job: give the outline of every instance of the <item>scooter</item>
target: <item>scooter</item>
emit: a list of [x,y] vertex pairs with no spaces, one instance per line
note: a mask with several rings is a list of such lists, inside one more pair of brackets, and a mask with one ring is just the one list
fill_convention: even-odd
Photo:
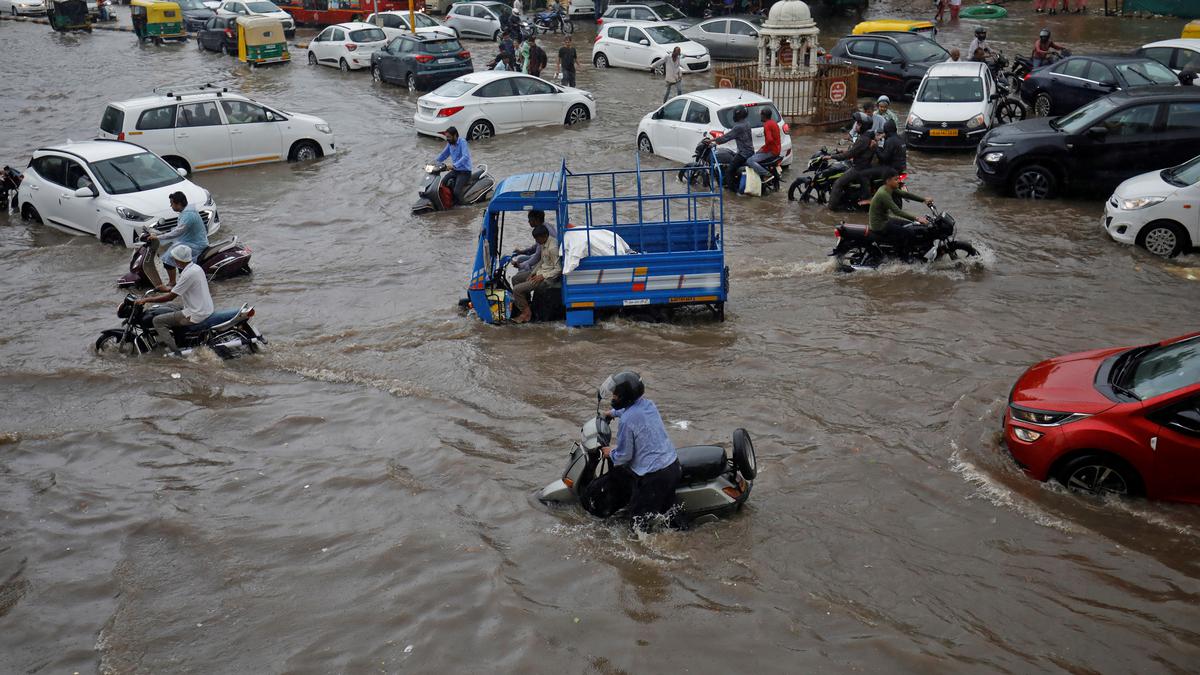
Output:
[[[204,249],[196,262],[205,273],[210,281],[229,278],[250,273],[251,248],[240,243],[236,237],[213,244]],[[158,242],[149,240],[150,228],[143,227],[137,238],[142,244],[132,255],[129,265],[129,271],[118,279],[117,286],[121,288],[152,286],[151,281],[146,277],[145,264],[155,265],[155,255],[158,250]]]
[[[249,319],[255,315],[254,308],[244,303],[239,309],[215,312],[200,324],[172,329],[176,343],[183,355],[189,355],[202,346],[210,348],[221,358],[228,359],[249,353],[255,353],[268,343],[264,336],[249,324]],[[117,310],[117,316],[123,320],[122,328],[104,330],[93,346],[97,354],[119,353],[131,356],[150,353],[158,348],[157,334],[152,323],[155,316],[174,311],[171,307],[138,305],[134,294],[128,293]]]
[[[0,203],[6,208],[16,209],[18,205],[17,202],[17,191],[23,179],[23,172],[6,165],[0,172]],[[8,196],[12,193],[11,200]]]
[[943,259],[958,260],[979,255],[977,250],[968,242],[955,240],[956,221],[947,211],[938,212],[931,206],[931,218],[928,224],[913,222],[906,227],[903,235],[882,238],[872,233],[868,225],[844,223],[835,228],[836,246],[828,255],[836,257],[841,271],[849,272],[856,270],[874,269],[889,261],[896,261],[908,264],[924,263]]
[[[737,155],[732,149],[715,146],[712,135],[706,133],[694,150],[693,160],[678,171],[678,179],[693,186],[702,185],[706,188],[711,188],[712,168],[718,168],[720,175],[727,185],[739,186],[738,192],[745,194],[753,194],[744,190],[745,182],[744,177],[748,168],[744,164],[738,170],[736,176],[730,176],[730,168]],[[763,196],[780,189],[781,181],[779,170],[782,158],[777,157],[763,165],[770,173],[768,177],[760,180],[761,187],[759,194]]]
[[[834,159],[828,148],[822,147],[811,156],[803,174],[794,180],[788,188],[788,201],[800,201],[806,203],[812,201],[820,205],[827,205],[834,183],[851,167],[843,161]],[[857,198],[861,193],[861,183],[852,181],[842,193],[842,197],[839,204],[829,204],[830,210],[841,211],[864,211],[869,209],[869,201],[864,201]],[[872,195],[884,182],[881,177],[873,179],[869,191]],[[905,173],[899,176],[902,189],[909,174]],[[896,197],[898,205],[900,197]]]
[[[732,459],[727,456],[724,448],[717,445],[681,447],[677,451],[682,470],[682,478],[675,493],[679,519],[685,523],[698,523],[711,521],[739,510],[749,497],[757,470],[756,459],[750,436],[746,430],[738,428],[732,434]],[[580,440],[573,444],[563,476],[541,489],[538,498],[544,504],[567,504],[577,502],[590,514],[603,518],[617,514],[626,505],[589,494],[587,488],[595,480],[614,468],[611,460],[603,457],[600,448],[611,443],[611,425],[600,412],[601,394],[597,391],[597,414],[582,425]]]
[[[427,176],[424,184],[418,194],[419,198],[412,207],[412,214],[419,214],[452,209],[456,204],[452,188],[446,183],[452,174],[448,172],[449,166],[443,165],[428,165],[424,167]],[[496,183],[488,172],[486,165],[481,165],[472,171],[468,188],[463,193],[461,205],[474,205],[490,197]]]

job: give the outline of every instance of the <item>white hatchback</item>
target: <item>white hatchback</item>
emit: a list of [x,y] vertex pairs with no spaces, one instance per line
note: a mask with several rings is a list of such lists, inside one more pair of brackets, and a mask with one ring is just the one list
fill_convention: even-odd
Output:
[[503,2],[488,1],[486,2],[461,2],[454,4],[446,14],[444,21],[446,26],[454,30],[457,36],[494,40],[498,42],[512,14],[511,7]]
[[287,160],[296,161],[312,160],[335,152],[334,137],[328,124],[319,117],[274,109],[238,94],[206,87],[170,91],[164,87],[152,96],[111,103],[106,108],[100,124],[100,137],[134,142],[161,156],[172,166],[192,172]]
[[156,155],[135,144],[117,141],[97,140],[57,145],[36,150],[18,190],[18,209],[25,220],[43,223],[70,234],[93,236],[108,244],[134,246],[137,230],[144,226],[157,226],[164,230],[174,227],[178,215],[170,208],[169,195],[177,191],[183,192],[189,203],[196,206],[211,235],[219,229],[220,223],[215,203],[210,193],[184,178],[181,170],[174,169]]
[[919,85],[901,132],[910,147],[971,147],[976,146],[990,128],[999,123],[995,116],[994,100],[997,95],[997,86],[987,65],[980,62],[942,62],[930,67]]
[[642,23],[614,23],[605,22],[594,40],[592,62],[598,69],[613,66],[652,71],[662,75],[666,60],[677,46],[681,48],[680,68],[685,72],[702,72],[709,69],[711,59],[707,48],[686,38],[676,28],[664,24]]
[[[412,33],[409,13],[405,11],[385,11],[378,14],[371,14],[364,23],[379,27],[385,34],[389,41],[394,38]],[[449,37],[456,37],[453,29],[446,27],[422,12],[414,12],[417,33],[441,35]]]
[[645,115],[639,123],[637,131],[637,144],[639,151],[645,154],[653,154],[685,164],[693,160],[696,147],[706,134],[721,136],[733,126],[733,111],[743,106],[749,113],[746,121],[751,125],[755,150],[763,146],[764,140],[761,112],[764,108],[770,111],[774,120],[781,125],[781,166],[790,166],[793,160],[789,125],[784,123],[774,103],[769,99],[755,93],[739,89],[719,88],[689,93],[673,98],[656,110]]
[[1102,225],[1106,233],[1114,240],[1121,243],[1140,246],[1161,257],[1172,257],[1188,250],[1200,243],[1200,190],[1200,155],[1176,167],[1145,173],[1125,181],[1118,186],[1106,204]]
[[490,137],[496,134],[513,132],[528,127],[564,124],[571,125],[596,117],[594,96],[587,91],[552,84],[539,78],[517,72],[497,71],[481,71],[460,77],[419,98],[414,123],[419,134],[435,136],[454,125],[464,137],[472,141]]
[[291,39],[295,34],[295,22],[291,15],[268,0],[227,0],[215,9],[216,15],[228,18],[259,16],[277,19],[282,23],[286,38]]
[[310,41],[308,49],[308,64],[313,65],[319,64],[340,68],[343,72],[371,67],[373,53],[386,46],[388,39],[383,30],[376,26],[361,22],[348,22],[329,26]]

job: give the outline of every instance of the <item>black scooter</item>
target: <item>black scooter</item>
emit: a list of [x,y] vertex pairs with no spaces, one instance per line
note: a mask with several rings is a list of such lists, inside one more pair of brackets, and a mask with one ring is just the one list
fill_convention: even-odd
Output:
[[458,205],[471,205],[481,202],[490,196],[496,182],[488,172],[486,165],[481,165],[472,171],[469,186],[463,192],[461,202],[455,200],[453,188],[448,184],[451,175],[446,164],[440,165],[426,165],[425,170],[427,177],[412,208],[412,214],[418,214],[449,210]]
[[844,223],[835,228],[836,246],[828,255],[837,257],[841,271],[849,272],[854,270],[875,269],[886,262],[895,261],[910,264],[930,262],[944,259],[957,260],[980,255],[970,243],[955,240],[956,220],[946,211],[939,212],[930,206],[932,216],[927,224],[916,222],[909,223],[902,234],[885,238],[873,234],[867,225]]
[[[191,326],[172,329],[177,346],[185,356],[202,347],[208,347],[222,358],[227,359],[259,351],[268,341],[248,323],[255,313],[251,306],[243,304],[239,309],[215,312],[203,322]],[[155,316],[176,310],[165,306],[149,306],[136,304],[136,296],[131,293],[126,295],[116,314],[123,320],[122,328],[105,330],[93,345],[97,354],[117,353],[132,356],[149,353],[158,348],[157,334],[152,323]]]

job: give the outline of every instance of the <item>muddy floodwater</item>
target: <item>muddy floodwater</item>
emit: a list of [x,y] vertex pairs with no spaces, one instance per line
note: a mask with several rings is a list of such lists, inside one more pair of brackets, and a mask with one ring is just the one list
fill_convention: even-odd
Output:
[[[321,115],[332,124],[340,153],[323,161],[202,173],[195,180],[216,197],[226,235],[237,234],[253,247],[254,275],[212,285],[218,308],[253,302],[270,351],[225,364],[210,354],[184,360],[99,358],[89,348],[102,329],[114,327],[128,253],[0,214],[0,673],[725,672],[1193,672],[1200,667],[1200,509],[1178,505],[1084,499],[1022,477],[999,448],[1000,422],[1009,388],[1024,368],[1047,356],[1102,346],[1143,343],[1196,330],[1200,256],[1165,262],[1106,240],[1099,229],[1104,192],[1033,205],[977,188],[969,153],[909,153],[912,191],[935,197],[983,253],[978,264],[837,275],[826,257],[839,216],[784,199],[728,198],[725,208],[732,290],[724,324],[698,313],[667,324],[611,319],[584,330],[551,325],[490,327],[458,312],[473,255],[480,210],[411,217],[420,169],[441,147],[413,133],[414,92],[303,63],[254,70],[194,46],[139,47],[129,34],[56,35],[44,26],[0,21],[6,75],[0,82],[0,161],[23,167],[37,146],[94,136],[105,104],[176,82],[218,81],[278,107]],[[594,411],[594,386],[622,366],[641,371],[677,445],[728,441],[734,427],[753,434],[761,471],[745,510],[722,523],[638,537],[572,510],[548,510],[533,495],[558,475],[580,424]],[[596,93],[600,117],[582,127],[532,130],[473,144],[474,157],[498,177],[567,163],[578,171],[631,168],[637,120],[662,97],[650,74],[582,67],[578,85]],[[1010,52],[1025,51],[1043,22],[1077,52],[1126,50],[1179,33],[1182,21],[1034,16],[1026,3],[1013,3],[1011,19],[990,22],[993,39]],[[796,135],[792,139],[802,158],[837,134]],[[965,49],[973,24],[964,20],[938,37]],[[830,47],[850,20],[821,19],[822,42]],[[585,20],[575,35],[585,64],[595,29]],[[910,13],[908,6],[880,3],[871,14]],[[468,41],[478,66],[495,48]]]

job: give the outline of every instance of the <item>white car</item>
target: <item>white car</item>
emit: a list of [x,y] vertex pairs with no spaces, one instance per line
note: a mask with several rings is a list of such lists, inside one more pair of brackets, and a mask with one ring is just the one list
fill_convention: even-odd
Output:
[[371,67],[373,53],[387,45],[388,39],[383,30],[376,26],[361,22],[349,22],[329,26],[311,40],[308,49],[308,65],[321,64],[339,68],[343,72]]
[[25,16],[46,15],[48,10],[50,0],[0,0],[0,12],[8,13],[14,16],[20,15]]
[[572,17],[589,15],[594,17],[595,11],[595,5],[594,0],[569,0],[568,9],[568,16]]
[[744,106],[749,113],[746,121],[751,125],[755,150],[763,146],[764,134],[762,128],[761,111],[764,107],[771,111],[773,119],[781,125],[781,167],[791,166],[793,159],[789,126],[784,123],[775,105],[771,100],[753,92],[729,88],[717,88],[688,93],[673,98],[656,110],[644,116],[638,125],[637,136],[637,149],[644,154],[654,154],[681,163],[692,162],[697,145],[706,134],[722,135],[733,126],[733,111]]
[[674,27],[663,24],[639,23],[605,23],[602,27],[593,45],[592,58],[594,66],[601,69],[613,66],[652,71],[661,75],[665,63],[676,46],[681,48],[680,64],[685,73],[707,71],[711,61],[709,51],[700,44],[689,40]]
[[498,41],[512,13],[511,7],[501,2],[464,2],[454,4],[446,15],[444,23],[462,37],[472,37]]
[[173,168],[156,155],[135,144],[117,141],[96,140],[58,145],[36,150],[18,190],[18,207],[25,220],[43,223],[70,234],[93,236],[108,244],[134,246],[137,232],[145,225],[169,230],[177,221],[177,215],[170,207],[169,194],[182,191],[190,204],[196,206],[211,235],[219,229],[220,223],[214,200],[209,192],[185,179],[181,171]]
[[496,134],[513,132],[527,127],[563,124],[572,125],[596,117],[594,97],[591,93],[574,88],[555,85],[539,78],[517,72],[495,71],[481,71],[460,77],[419,98],[414,123],[419,134],[435,136],[454,125],[464,137],[472,141],[490,137]]
[[134,142],[164,158],[171,165],[187,173],[279,161],[307,161],[335,153],[334,137],[328,124],[319,117],[275,109],[238,94],[206,87],[173,91],[160,90],[155,95],[108,104],[100,124],[100,137]]
[[1102,225],[1106,233],[1115,241],[1126,244],[1142,246],[1152,253],[1162,257],[1172,257],[1193,248],[1200,240],[1200,209],[1195,208],[1200,202],[1200,155],[1176,167],[1146,173],[1127,180],[1119,185],[1106,204]]
[[[1186,71],[1195,73],[1200,71],[1200,39],[1194,38],[1165,40],[1144,45],[1135,52],[1136,55],[1153,59],[1168,67],[1178,75]],[[1200,87],[1200,76],[1191,83]]]
[[[378,14],[371,14],[364,23],[379,27],[384,33],[389,41],[398,36],[412,33],[408,12],[402,11],[385,11]],[[449,37],[456,37],[453,29],[446,27],[422,12],[415,12],[416,33],[425,34],[443,35]]]
[[217,16],[230,17],[261,16],[280,20],[283,25],[286,38],[291,39],[295,34],[295,23],[291,15],[268,0],[226,0],[216,10]]
[[997,86],[986,63],[977,62],[942,62],[930,67],[920,84],[901,132],[910,147],[975,147],[991,127],[997,123],[993,98],[997,93]]

